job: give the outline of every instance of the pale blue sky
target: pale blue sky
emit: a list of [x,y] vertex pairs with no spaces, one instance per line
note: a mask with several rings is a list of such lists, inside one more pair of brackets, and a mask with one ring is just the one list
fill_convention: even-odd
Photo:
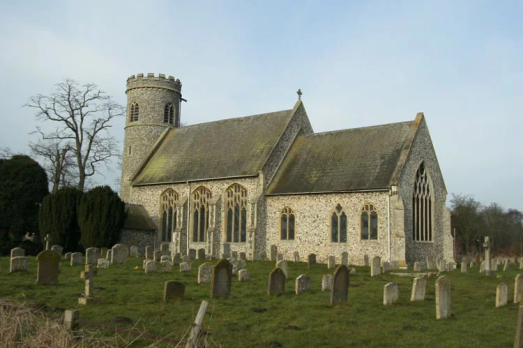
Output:
[[[296,100],[296,90],[301,87],[306,108],[316,132],[412,120],[420,110],[425,114],[449,193],[471,194],[483,203],[497,202],[505,208],[523,209],[522,161],[523,2],[518,1],[153,1],[14,1],[0,0],[0,63],[2,70],[0,89],[1,116],[0,147],[8,146],[15,151],[28,151],[29,134],[37,125],[33,110],[21,107],[31,95],[54,92],[54,84],[66,78],[95,83],[125,105],[125,81],[131,74],[155,72],[174,76],[182,81],[184,98],[189,99],[182,109],[182,122],[191,124],[292,108]],[[122,140],[124,119],[114,126],[113,135]],[[117,173],[109,173],[107,181],[111,185]]]

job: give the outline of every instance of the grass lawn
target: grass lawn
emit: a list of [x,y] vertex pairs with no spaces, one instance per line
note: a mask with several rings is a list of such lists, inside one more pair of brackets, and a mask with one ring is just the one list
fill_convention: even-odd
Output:
[[[289,275],[284,296],[270,298],[266,295],[268,274],[274,266],[274,262],[247,262],[251,280],[242,283],[233,277],[232,296],[229,300],[214,300],[209,298],[210,284],[197,284],[197,271],[201,261],[195,259],[191,272],[182,275],[176,266],[170,273],[144,274],[141,258],[129,258],[127,265],[112,265],[110,269],[99,269],[94,281],[94,294],[102,302],[85,307],[78,304],[78,297],[83,292],[84,282],[78,276],[83,267],[72,267],[63,261],[58,285],[46,286],[36,285],[36,259],[29,257],[29,272],[9,274],[9,257],[0,257],[0,296],[18,302],[47,305],[47,311],[77,308],[81,310],[81,320],[108,324],[117,316],[131,318],[134,324],[111,324],[129,328],[137,323],[149,333],[181,339],[194,320],[202,300],[209,300],[209,307],[204,322],[204,330],[214,342],[224,347],[466,347],[513,348],[518,305],[512,303],[515,277],[520,272],[517,265],[512,265],[507,272],[497,271],[502,278],[480,276],[477,267],[464,274],[457,270],[448,274],[452,290],[452,319],[439,321],[435,319],[435,277],[427,279],[427,301],[414,303],[409,302],[413,278],[387,274],[371,278],[369,267],[356,267],[357,274],[351,275],[348,304],[329,307],[330,292],[321,292],[321,280],[323,275],[331,272],[326,265],[318,265],[309,271],[306,263],[289,262]],[[162,298],[163,286],[166,280],[178,280],[186,283],[186,298],[164,304]],[[400,294],[399,303],[389,307],[383,306],[383,286],[391,281],[399,284]],[[296,296],[294,292],[294,280],[301,274],[309,274],[312,280],[312,291]],[[504,281],[509,287],[509,305],[501,308],[495,308],[496,285]],[[134,347],[151,343],[144,339],[136,342]]]

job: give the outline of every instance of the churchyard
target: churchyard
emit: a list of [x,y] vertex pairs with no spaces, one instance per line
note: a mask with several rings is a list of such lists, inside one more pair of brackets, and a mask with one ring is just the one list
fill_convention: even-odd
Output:
[[[232,276],[229,297],[222,283],[214,285],[219,288],[211,298],[212,284],[198,277],[198,267],[207,261],[216,266],[219,260],[190,260],[190,270],[181,273],[179,265],[173,265],[171,270],[166,263],[148,264],[148,271],[156,267],[158,272],[145,272],[143,257],[129,257],[120,264],[99,263],[101,267],[91,266],[86,273],[85,256],[75,256],[72,261],[62,259],[57,284],[37,285],[37,262],[35,257],[27,256],[27,271],[10,273],[10,257],[0,257],[0,297],[18,303],[29,304],[51,315],[61,316],[68,309],[79,309],[81,323],[101,324],[122,329],[134,328],[161,337],[168,337],[171,341],[162,344],[175,346],[172,340],[186,339],[203,300],[209,303],[203,322],[201,342],[206,340],[216,347],[478,347],[513,347],[519,306],[513,300],[516,275],[523,273],[518,264],[512,263],[504,270],[502,266],[489,277],[479,273],[479,264],[462,273],[459,266],[454,270],[440,272],[451,284],[451,314],[449,319],[436,319],[436,291],[437,269],[430,270],[429,277],[415,280],[420,284],[426,281],[425,301],[410,301],[414,278],[409,274],[424,275],[428,270],[420,271],[391,269],[387,273],[371,276],[371,266],[351,267],[347,303],[343,302],[344,293],[338,293],[339,304],[331,305],[331,291],[322,291],[322,277],[335,271],[326,264],[318,264],[308,267],[307,258],[302,256],[302,262],[287,261],[287,266],[275,272],[275,279],[287,273],[283,295],[268,296],[268,277],[276,265],[275,261],[245,262],[246,271]],[[164,286],[167,281],[178,281],[173,286],[185,285],[184,297],[164,300]],[[508,304],[496,309],[496,288],[502,283],[506,284]],[[131,346],[140,347],[152,343],[148,338],[140,338]],[[309,290],[296,294],[295,287],[298,276],[300,290]],[[80,324],[81,329],[93,330],[91,326]],[[112,334],[110,329],[100,331],[108,336]],[[278,293],[278,285],[272,284],[271,288]],[[333,261],[338,265],[341,261],[341,257]],[[41,283],[47,278],[39,277]]]

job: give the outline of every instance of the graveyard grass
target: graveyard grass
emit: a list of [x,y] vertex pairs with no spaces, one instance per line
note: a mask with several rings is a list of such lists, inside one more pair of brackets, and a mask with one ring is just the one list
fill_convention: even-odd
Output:
[[[334,272],[321,263],[309,270],[306,263],[289,262],[289,272],[284,295],[270,298],[266,295],[268,275],[274,266],[274,262],[247,262],[250,275],[248,282],[241,282],[233,275],[231,299],[210,299],[210,284],[197,284],[198,266],[205,261],[194,260],[191,273],[181,274],[176,266],[170,273],[145,274],[142,267],[142,258],[129,258],[126,265],[113,265],[108,269],[98,269],[98,274],[94,279],[94,296],[101,298],[101,303],[85,306],[78,305],[78,298],[84,289],[84,282],[79,276],[83,266],[72,267],[63,261],[58,285],[36,286],[36,259],[29,256],[29,271],[9,274],[9,257],[1,257],[0,265],[0,297],[42,308],[49,313],[62,315],[64,309],[80,309],[82,321],[128,328],[139,326],[142,331],[179,340],[186,334],[196,315],[202,300],[210,301],[203,329],[205,336],[218,347],[468,347],[513,347],[518,305],[512,303],[515,277],[520,272],[517,265],[512,264],[507,272],[497,271],[502,278],[480,276],[477,266],[462,275],[458,269],[447,274],[451,282],[452,312],[451,320],[435,320],[435,277],[428,278],[426,302],[410,302],[413,278],[386,274],[370,278],[370,267],[355,267],[358,273],[350,276],[349,303],[333,307],[329,305],[330,292],[321,292],[322,275]],[[186,282],[186,297],[166,303],[162,300],[164,283],[167,279]],[[399,302],[389,307],[383,306],[383,286],[391,281],[399,284]],[[509,305],[501,308],[495,308],[496,287],[501,281],[508,285]],[[302,274],[309,274],[312,281],[310,293],[294,294],[295,278]],[[153,342],[141,337],[132,347],[142,347]],[[132,318],[132,323],[114,323],[115,317]]]

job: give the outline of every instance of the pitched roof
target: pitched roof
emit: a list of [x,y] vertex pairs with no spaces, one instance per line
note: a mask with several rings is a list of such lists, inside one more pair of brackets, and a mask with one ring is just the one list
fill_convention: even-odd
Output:
[[170,129],[165,135],[161,143],[133,181],[133,185],[182,182],[188,181],[243,176],[256,176],[262,168],[283,133],[293,114],[293,109],[246,117],[229,119],[184,127]]
[[126,204],[125,207],[127,215],[124,225],[124,229],[152,230],[156,230],[159,228],[156,224],[150,217],[146,210],[142,205],[136,204]]
[[298,137],[281,166],[277,174],[268,189],[268,194],[286,194],[357,191],[384,189],[389,188],[401,163],[400,157],[408,150],[419,122],[418,118],[413,122],[406,122],[306,135]]

